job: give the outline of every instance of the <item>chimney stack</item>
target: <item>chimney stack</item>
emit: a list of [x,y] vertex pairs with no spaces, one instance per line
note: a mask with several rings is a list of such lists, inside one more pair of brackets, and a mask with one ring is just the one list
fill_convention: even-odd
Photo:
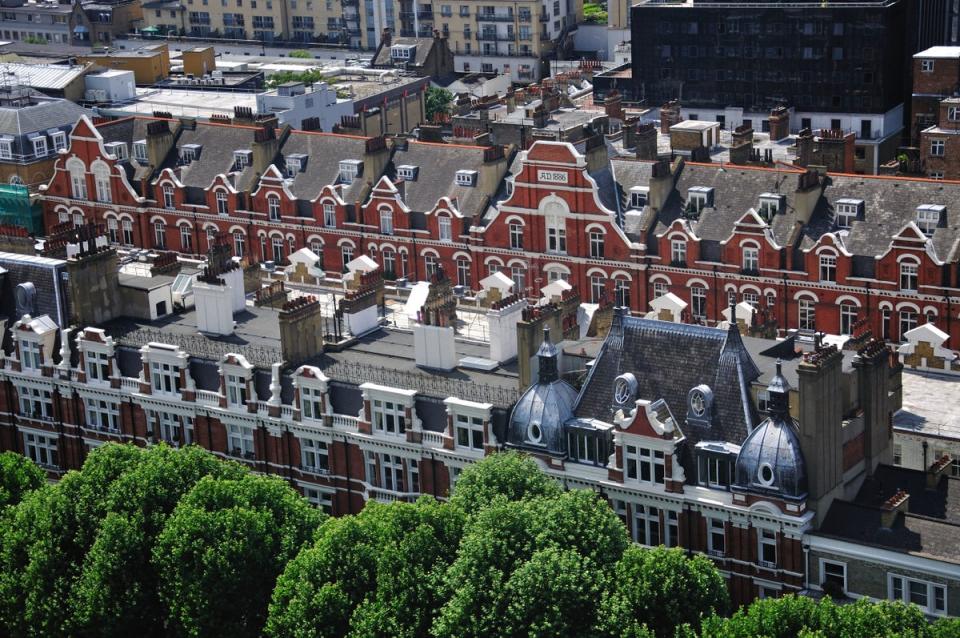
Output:
[[784,106],[777,106],[771,112],[769,118],[769,132],[771,141],[779,141],[788,138],[790,133],[790,117],[789,110]]
[[323,338],[322,309],[318,300],[312,296],[304,296],[292,300],[284,304],[279,313],[279,324],[282,355],[287,365],[294,366],[298,365],[307,359],[323,352]]

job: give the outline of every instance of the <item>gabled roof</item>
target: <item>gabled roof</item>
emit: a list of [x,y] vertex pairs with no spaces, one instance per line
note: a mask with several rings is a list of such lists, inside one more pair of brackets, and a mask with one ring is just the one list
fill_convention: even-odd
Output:
[[[283,145],[281,151],[285,159],[294,154],[307,155],[306,170],[295,175],[289,188],[297,199],[312,200],[319,195],[324,186],[338,183],[341,160],[363,160],[366,153],[368,138],[356,136],[300,131],[292,131]],[[352,203],[362,198],[365,184],[376,179],[376,175],[361,175],[350,184],[344,184],[342,197],[345,202]]]
[[[632,373],[637,381],[636,398],[652,401],[663,399],[692,444],[701,440],[726,441],[740,445],[757,421],[749,390],[750,384],[760,376],[760,372],[747,351],[735,327],[728,330],[625,316],[617,313],[609,333],[580,393],[575,409],[576,417],[614,423],[614,412],[621,407],[614,403],[614,380],[623,373]],[[710,428],[687,424],[688,392],[699,385],[707,385],[713,392],[713,413]]]
[[69,100],[42,98],[34,100],[29,105],[20,107],[0,107],[0,134],[18,136],[33,132],[45,132],[50,129],[61,128],[66,131],[84,114],[91,115],[90,111]]
[[446,196],[457,200],[458,209],[465,217],[470,218],[483,211],[488,199],[478,183],[473,186],[461,186],[456,183],[457,170],[469,170],[480,171],[484,163],[485,147],[477,146],[453,145],[410,141],[406,150],[396,149],[386,172],[392,181],[397,181],[397,166],[409,165],[418,167],[416,180],[406,182],[404,186],[403,199],[407,206],[414,211],[424,213],[432,210],[440,198]]

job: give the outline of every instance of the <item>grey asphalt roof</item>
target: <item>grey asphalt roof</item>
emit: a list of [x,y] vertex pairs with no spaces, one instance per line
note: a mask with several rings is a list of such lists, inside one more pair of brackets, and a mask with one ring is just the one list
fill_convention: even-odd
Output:
[[382,46],[378,51],[372,63],[373,65],[382,66],[393,66],[391,55],[391,47],[397,45],[401,45],[416,46],[414,59],[409,62],[414,66],[422,66],[426,61],[433,47],[434,43],[434,38],[395,37],[391,39],[391,46]]
[[[223,125],[197,122],[195,129],[182,131],[177,141],[177,153],[186,144],[201,144],[200,158],[183,167],[180,178],[186,187],[207,188],[218,174],[232,174],[235,150],[252,150],[257,127],[232,125]],[[254,169],[248,165],[241,173],[234,173],[234,186],[239,190],[246,190],[251,187],[255,176]],[[167,166],[175,166],[178,156],[171,153],[167,160]]]
[[[960,529],[960,480],[947,476],[941,478],[935,489],[928,489],[925,471],[882,465],[864,483],[853,502],[836,500],[831,507],[820,530],[824,534],[906,553],[929,556],[960,563],[960,545],[956,542]],[[881,522],[881,505],[901,488],[911,495],[907,505],[907,514],[899,516],[891,529],[884,529]]]
[[456,172],[461,169],[480,171],[483,165],[485,147],[441,144],[410,141],[406,150],[395,149],[392,160],[387,169],[387,174],[392,180],[396,180],[396,166],[409,165],[418,167],[417,180],[405,182],[403,200],[415,212],[426,212],[432,210],[440,198],[446,196],[457,200],[459,209],[465,217],[470,218],[484,211],[488,198],[477,185],[472,187],[457,185],[455,180]]
[[91,111],[67,100],[59,99],[40,99],[29,105],[18,108],[4,106],[0,106],[0,134],[17,136],[31,132],[43,132],[49,129],[72,127],[82,115],[91,115]]
[[[725,441],[739,445],[758,421],[749,391],[750,384],[759,377],[760,373],[735,328],[728,330],[685,324],[679,324],[615,315],[613,325],[578,397],[575,414],[578,418],[591,418],[611,423],[618,406],[614,400],[615,379],[621,374],[632,373],[637,381],[636,398],[652,401],[664,400],[691,444],[702,440]],[[689,391],[700,384],[708,385],[714,394],[714,409],[710,428],[686,427]]]
[[902,407],[894,416],[894,428],[936,437],[960,438],[960,413],[955,407],[960,404],[960,385],[956,377],[933,373],[904,369],[902,373]]
[[7,81],[30,86],[42,90],[63,89],[86,72],[87,65],[58,65],[22,64],[5,62],[0,65],[0,74],[4,75]]
[[[115,142],[123,142],[127,144],[128,162],[129,169],[128,173],[131,184],[134,188],[139,188],[141,179],[146,179],[150,177],[152,172],[149,166],[141,164],[134,155],[133,148],[134,142],[147,139],[147,126],[157,119],[142,117],[127,117],[100,124],[96,128],[104,139],[104,144]],[[179,123],[175,121],[170,121],[171,132],[175,130]]]
[[[284,157],[294,154],[304,154],[308,156],[306,169],[294,177],[290,189],[297,198],[308,200],[315,199],[324,186],[337,183],[339,174],[339,161],[348,159],[363,160],[368,138],[354,136],[298,131],[292,131],[281,149]],[[365,194],[367,180],[375,182],[380,177],[363,175],[350,185],[344,185],[342,196],[345,202],[351,203],[362,198]]]

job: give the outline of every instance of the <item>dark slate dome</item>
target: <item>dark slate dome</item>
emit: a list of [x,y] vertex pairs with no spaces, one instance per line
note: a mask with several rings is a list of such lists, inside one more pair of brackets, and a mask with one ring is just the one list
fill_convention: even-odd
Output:
[[769,417],[748,435],[742,446],[736,462],[736,487],[744,490],[776,495],[789,499],[804,498],[807,492],[807,472],[795,422],[789,415],[789,395],[790,385],[781,373],[779,361],[776,374],[768,386],[769,398]]
[[566,453],[566,442],[563,425],[573,417],[573,409],[577,396],[576,390],[569,384],[559,378],[557,349],[550,340],[549,328],[544,328],[544,340],[538,351],[539,367],[538,381],[526,390],[515,405],[511,414],[508,432],[508,442],[509,446],[561,455]]

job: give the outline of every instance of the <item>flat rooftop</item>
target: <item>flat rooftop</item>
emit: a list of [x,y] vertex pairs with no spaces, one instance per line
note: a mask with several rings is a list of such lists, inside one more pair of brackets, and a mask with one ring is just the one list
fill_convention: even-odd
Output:
[[136,101],[127,104],[108,107],[101,109],[111,114],[123,115],[138,114],[150,115],[155,111],[168,111],[174,116],[189,116],[201,118],[207,118],[215,114],[233,116],[235,107],[248,107],[256,111],[256,94],[247,92],[206,90],[200,91],[196,90],[145,88],[138,88]]
[[956,410],[960,402],[960,380],[956,376],[911,370],[904,368],[902,375],[902,408],[894,416],[893,425],[896,430],[927,436],[956,439],[960,437],[960,411]]
[[913,55],[913,58],[930,58],[953,59],[960,59],[960,46],[935,46],[917,53]]
[[[467,400],[490,403],[504,408],[513,404],[519,396],[519,377],[514,362],[490,371],[460,368],[450,371],[426,370],[415,365],[413,332],[388,325],[358,339],[340,352],[319,353],[303,363],[319,367],[331,379],[347,383],[359,384],[370,382],[418,391],[424,394],[437,397],[455,396]],[[246,309],[234,315],[236,327],[233,335],[218,337],[198,333],[195,310],[171,315],[152,321],[124,318],[109,322],[102,327],[123,346],[140,347],[152,341],[180,346],[195,358],[217,360],[227,353],[243,354],[254,366],[265,368],[282,359],[278,315],[278,311],[270,308],[253,306],[248,302]],[[487,358],[490,352],[487,344],[458,338],[455,345],[458,360],[467,357]],[[333,332],[332,321],[325,326],[325,331]],[[460,325],[458,332],[465,335],[470,332]]]
[[[765,150],[771,150],[773,162],[780,161],[791,163],[796,159],[795,146],[796,136],[791,136],[785,139],[777,141],[771,140],[768,133],[754,131],[753,140],[753,147],[763,157]],[[719,134],[719,143],[709,150],[711,160],[719,162],[729,162],[732,142],[732,130],[720,129]],[[658,153],[666,155],[671,154],[671,143],[669,134],[662,134],[657,125],[657,147]],[[635,157],[635,152],[633,148],[624,148],[622,139],[607,145],[621,157]],[[611,158],[617,157],[611,153]]]

